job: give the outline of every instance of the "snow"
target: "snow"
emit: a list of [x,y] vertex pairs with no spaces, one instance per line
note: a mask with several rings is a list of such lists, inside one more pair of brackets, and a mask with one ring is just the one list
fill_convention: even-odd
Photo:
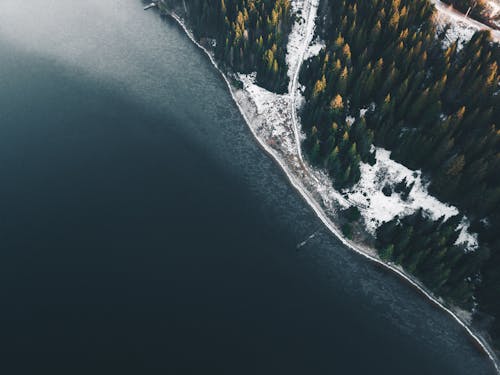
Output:
[[464,245],[467,251],[474,251],[479,247],[478,236],[476,233],[470,233],[469,230],[470,222],[464,216],[458,228],[460,232],[459,236],[455,244],[460,244]]
[[[306,18],[300,18],[293,26],[289,38],[286,60],[289,67],[288,74],[290,81],[288,93],[280,95],[270,92],[255,84],[255,74],[248,75],[238,74],[237,78],[243,83],[243,89],[235,92],[236,99],[242,108],[252,130],[259,140],[267,147],[269,152],[278,160],[284,161],[284,168],[289,176],[293,176],[297,179],[296,183],[301,185],[299,189],[313,197],[314,202],[319,202],[321,209],[331,214],[336,213],[339,207],[344,208],[351,206],[340,193],[334,189],[331,180],[324,171],[315,170],[303,160],[300,145],[304,135],[301,133],[296,111],[304,99],[300,93],[298,80],[300,67],[305,58],[312,57],[325,47],[322,41],[313,41],[315,22],[319,0],[296,0],[291,2],[294,11]],[[374,254],[373,249],[364,249],[368,253]]]
[[470,26],[464,23],[458,22],[448,23],[446,24],[448,28],[446,34],[444,43],[444,47],[447,47],[454,42],[457,41],[457,50],[461,50],[465,43],[467,43],[472,37],[479,29]]
[[347,116],[345,119],[346,122],[349,127],[353,125],[355,121],[355,118],[351,116]]
[[[311,56],[314,52],[309,48],[313,40],[316,25],[315,21],[320,0],[292,0],[292,9],[297,14],[305,15],[306,18],[297,20],[293,26],[289,36],[286,60],[288,68],[288,76],[290,80],[288,90],[288,92],[291,97],[290,103],[291,123],[295,137],[296,149],[299,160],[303,163],[302,151],[300,145],[302,137],[297,117],[297,99],[299,97],[299,80],[300,68],[308,53]],[[305,26],[301,25],[305,22]]]
[[[374,235],[376,230],[383,222],[392,220],[396,216],[407,216],[422,208],[427,217],[436,220],[443,216],[447,219],[460,213],[456,207],[443,203],[428,193],[427,183],[422,179],[422,171],[414,171],[395,161],[390,158],[391,152],[382,148],[374,148],[376,155],[376,162],[373,166],[362,162],[360,166],[361,174],[361,180],[353,187],[345,191],[347,200],[352,204],[358,207],[365,222],[366,229]],[[472,251],[478,248],[477,234],[468,233],[469,223],[465,215],[459,227],[460,235],[455,244],[464,244],[467,251]],[[405,179],[408,186],[414,184],[406,200],[402,199],[401,195],[393,191],[390,196],[386,196],[381,190],[387,185],[393,187]]]
[[[374,233],[377,227],[385,221],[389,221],[396,216],[405,216],[414,212],[421,208],[428,212],[431,218],[437,219],[443,215],[449,217],[458,214],[458,209],[442,203],[435,198],[429,195],[420,171],[413,171],[390,159],[390,152],[381,148],[376,148],[376,163],[372,166],[366,163],[361,163],[360,167],[361,173],[361,179],[354,187],[347,192],[348,200],[363,207],[362,213],[369,231]],[[406,178],[408,184],[415,184],[406,201],[401,198],[400,194],[393,192],[391,196],[386,196],[382,191],[383,187],[387,185],[393,186]]]
[[493,18],[500,16],[500,0],[488,0],[490,1],[486,1],[486,5],[488,9],[489,7],[489,15],[492,19]]
[[[318,42],[311,46],[315,30],[315,20],[319,4],[319,0],[292,0],[291,4],[293,13],[302,15],[293,26],[288,39],[286,62],[288,66],[288,76],[290,80],[289,88],[289,92],[293,92],[294,86],[298,80],[299,67],[306,58],[308,52],[313,57],[316,50],[316,55],[325,43]],[[305,23],[305,27],[301,26]],[[306,18],[303,18],[304,14]]]
[[317,41],[312,42],[308,49],[306,51],[304,55],[304,60],[307,60],[318,55],[322,49],[326,47],[326,43],[325,42],[320,40],[315,40]]
[[[445,4],[438,0],[431,0],[436,9],[436,21],[442,30],[446,26],[450,26],[446,34],[446,38],[445,47],[457,40],[459,49],[469,40],[471,39],[474,33],[480,30],[489,30],[493,40],[499,42],[500,40],[500,30],[493,30],[489,27],[468,17],[456,10],[451,6]],[[495,0],[489,0],[492,2]]]
[[447,28],[446,37],[445,35],[444,44],[445,49],[451,44],[456,41],[457,43],[457,49],[460,50],[466,42],[468,42],[476,32],[480,30],[478,27],[469,24],[460,20],[452,20],[445,15],[441,15],[438,19],[438,24],[441,29]]
[[294,138],[290,136],[291,130],[287,125],[291,122],[289,107],[290,98],[288,94],[279,95],[271,92],[259,86],[255,83],[256,73],[248,75],[240,74],[236,75],[243,85],[244,89],[251,98],[256,110],[255,117],[259,118],[259,126],[256,128],[271,146],[285,150],[290,154],[294,154],[296,146]]
[[[376,149],[376,163],[372,166],[362,162],[360,166],[361,180],[349,191],[338,192],[333,186],[331,179],[324,171],[313,168],[302,157],[300,144],[305,135],[300,131],[300,123],[296,115],[297,108],[305,101],[299,90],[298,75],[302,61],[317,54],[324,47],[324,43],[320,41],[313,42],[314,29],[318,0],[307,1],[297,0],[291,2],[295,12],[299,11],[306,19],[300,18],[294,25],[290,34],[286,57],[289,68],[288,74],[290,79],[289,92],[281,95],[273,93],[255,84],[255,74],[237,74],[237,78],[243,83],[243,90],[238,90],[235,94],[256,135],[270,148],[275,156],[284,160],[292,173],[299,177],[301,184],[314,198],[325,212],[335,218],[339,210],[353,205],[358,207],[365,222],[368,233],[375,234],[376,229],[385,221],[391,220],[396,216],[403,216],[411,214],[422,208],[429,217],[436,220],[442,216],[448,218],[459,213],[457,208],[443,203],[428,193],[427,184],[423,181],[421,172],[411,170],[391,159],[389,151],[380,148]],[[415,184],[405,201],[399,194],[395,193],[388,197],[381,190],[387,184],[393,186],[405,178],[408,184]],[[468,232],[468,225],[464,222],[458,242],[463,243],[471,250],[477,248],[477,238]],[[360,116],[373,109],[374,104],[360,110]],[[350,116],[345,119],[348,124],[354,123],[355,118]]]
[[497,28],[500,28],[500,0],[488,0],[490,1],[486,1],[486,6],[489,14],[488,14],[492,23],[496,25]]
[[[459,210],[455,207],[441,202],[428,193],[426,182],[423,180],[421,171],[414,171],[391,159],[389,151],[381,148],[374,148],[376,152],[376,163],[372,166],[366,163],[360,164],[361,180],[352,188],[341,193],[333,187],[330,177],[323,171],[315,169],[298,158],[296,141],[291,126],[291,117],[289,109],[290,94],[277,95],[255,84],[255,74],[248,75],[241,74],[237,75],[244,88],[236,93],[242,103],[245,103],[245,95],[253,105],[244,106],[244,111],[250,119],[251,126],[257,134],[280,158],[285,158],[295,173],[299,173],[302,183],[328,213],[335,215],[340,209],[355,205],[360,210],[368,232],[374,235],[377,228],[385,221],[390,221],[396,216],[405,216],[413,213],[422,208],[431,219],[436,220],[443,216],[447,218],[459,214]],[[477,235],[468,232],[468,223],[465,217],[460,228],[461,232],[457,243],[463,243],[469,251],[477,249]],[[402,199],[400,194],[394,192],[388,197],[381,191],[385,185],[393,186],[406,178],[407,185],[414,184],[406,200]]]
[[248,75],[238,74],[238,79],[243,83],[243,90],[238,90],[235,94],[243,109],[252,129],[262,141],[272,149],[276,156],[286,161],[292,172],[298,175],[303,185],[307,186],[307,190],[313,194],[318,201],[322,202],[322,206],[331,213],[335,212],[338,206],[345,208],[350,206],[341,193],[334,189],[331,180],[324,171],[316,170],[299,158],[298,147],[293,128],[290,107],[291,95],[286,94],[281,95],[275,94],[255,84],[255,74]]

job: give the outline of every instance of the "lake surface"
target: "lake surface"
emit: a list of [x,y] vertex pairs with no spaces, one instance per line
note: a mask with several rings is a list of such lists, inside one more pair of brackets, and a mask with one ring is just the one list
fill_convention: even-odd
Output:
[[[328,233],[272,161],[256,145],[219,75],[176,25],[144,10],[138,0],[27,1],[1,0],[0,5],[0,373],[5,374],[421,374],[494,374],[492,367],[459,326],[396,277],[354,254]],[[295,246],[319,229],[318,235],[298,252]]]

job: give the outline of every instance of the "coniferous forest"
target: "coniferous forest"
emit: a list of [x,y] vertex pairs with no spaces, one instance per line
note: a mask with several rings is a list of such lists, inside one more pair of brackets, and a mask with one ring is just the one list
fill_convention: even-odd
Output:
[[[453,245],[457,236],[458,219],[432,223],[421,214],[395,219],[378,230],[378,247],[382,257],[402,265],[433,291],[460,306],[472,308],[474,293],[480,311],[500,317],[500,138],[500,131],[495,121],[500,118],[500,106],[498,65],[500,60],[500,50],[497,44],[492,44],[488,32],[479,32],[460,50],[455,42],[444,48],[443,39],[432,21],[432,6],[427,0],[376,0],[365,2],[350,0],[329,0],[324,2],[324,11],[327,16],[321,24],[321,35],[327,45],[319,55],[306,63],[301,76],[307,101],[302,113],[302,125],[307,137],[303,146],[312,163],[327,170],[338,188],[350,187],[360,179],[359,162],[373,163],[371,144],[391,150],[393,159],[412,169],[422,169],[430,180],[430,191],[442,200],[458,206],[472,219],[472,230],[478,232],[481,246],[474,254],[467,254]],[[500,322],[496,319],[492,333],[498,340],[500,336]],[[432,247],[429,238],[437,241]],[[351,124],[347,118],[355,118]]]
[[285,52],[288,33],[291,27],[291,12],[289,0],[193,0],[185,2],[189,19],[197,38],[212,38],[216,41],[215,57],[229,69],[236,72],[247,73],[257,72],[257,83],[263,87],[276,92],[284,92],[287,87],[287,68],[285,60]]
[[[444,33],[437,30],[433,17],[433,7],[428,0],[322,0],[316,31],[326,45],[319,54],[303,64],[300,80],[304,87],[305,104],[301,110],[302,128],[306,135],[302,147],[310,163],[327,171],[338,189],[350,187],[360,179],[360,163],[375,163],[374,145],[393,151],[391,157],[411,169],[421,169],[430,182],[429,191],[439,199],[458,207],[471,220],[471,231],[478,233],[480,248],[471,252],[456,244],[461,217],[431,221],[423,211],[385,223],[377,230],[376,246],[382,259],[399,264],[436,294],[453,304],[476,312],[477,325],[488,321],[488,328],[497,348],[500,348],[500,136],[499,45],[492,42],[488,32],[478,32],[462,47],[445,39]],[[215,39],[215,56],[227,70],[244,73],[257,72],[257,83],[274,92],[285,92],[287,85],[286,47],[288,34],[294,18],[289,0],[186,0],[188,19],[197,37]],[[169,0],[178,6],[181,1]],[[400,186],[403,193],[408,187]]]

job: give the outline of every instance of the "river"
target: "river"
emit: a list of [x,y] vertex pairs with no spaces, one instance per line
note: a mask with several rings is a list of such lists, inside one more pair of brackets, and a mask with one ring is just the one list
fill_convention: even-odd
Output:
[[[0,11],[0,371],[5,374],[152,374],[494,374],[493,367],[458,324],[401,280],[349,250],[330,234],[289,184],[276,164],[258,147],[215,68],[174,23],[161,19],[155,11],[144,12],[139,0],[25,0],[1,0]],[[317,232],[298,252],[295,246]]]

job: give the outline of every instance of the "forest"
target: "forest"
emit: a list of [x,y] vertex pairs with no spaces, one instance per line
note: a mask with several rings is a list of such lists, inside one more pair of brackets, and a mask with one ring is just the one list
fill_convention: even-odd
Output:
[[[500,132],[494,120],[500,118],[499,74],[500,48],[490,40],[489,32],[478,32],[461,50],[456,43],[445,45],[444,34],[437,31],[432,18],[434,9],[427,0],[374,0],[366,2],[351,0],[325,0],[323,7],[326,17],[321,17],[320,35],[327,45],[319,55],[306,63],[301,74],[301,81],[305,86],[306,103],[302,111],[302,124],[306,137],[303,147],[311,163],[328,171],[336,187],[340,189],[351,186],[360,179],[359,166],[361,162],[370,163],[374,161],[372,144],[392,151],[392,158],[412,169],[422,169],[430,182],[429,191],[444,201],[458,206],[472,221],[472,230],[478,233],[481,246],[474,256],[455,257],[458,251],[449,241],[456,236],[456,219],[448,223],[433,223],[441,244],[432,251],[427,242],[430,224],[422,212],[419,217],[398,218],[378,232],[378,246],[382,256],[404,266],[408,271],[415,274],[435,293],[459,305],[470,308],[473,304],[472,294],[476,297],[480,311],[491,316],[500,316],[500,211]],[[500,337],[500,322],[495,320],[491,332],[497,341]],[[432,279],[434,274],[442,274],[444,279]],[[408,246],[410,242],[423,246]]]
[[486,255],[483,250],[468,252],[463,245],[456,245],[456,241],[459,235],[458,229],[461,219],[458,215],[447,220],[441,219],[434,221],[427,218],[420,209],[415,214],[407,216],[401,219],[397,218],[385,223],[377,229],[377,247],[381,258],[401,265],[410,273],[415,276],[438,295],[445,296],[456,305],[470,310],[473,306],[473,297],[475,286],[480,283],[477,278],[479,274],[479,267]]
[[[434,8],[428,0],[322,0],[317,32],[326,45],[319,55],[304,63],[300,78],[306,100],[300,114],[306,138],[301,146],[312,164],[327,171],[338,190],[353,186],[360,178],[360,163],[375,163],[374,145],[392,151],[391,157],[411,169],[421,169],[430,182],[429,191],[441,200],[457,206],[471,220],[471,231],[478,233],[480,248],[471,252],[456,244],[460,217],[431,221],[423,210],[406,217],[397,217],[381,226],[377,232],[376,245],[381,258],[401,265],[437,295],[449,302],[475,312],[476,324],[487,325],[496,347],[500,349],[500,318],[500,297],[500,163],[500,131],[496,122],[500,117],[499,73],[500,47],[492,42],[488,32],[478,32],[463,46],[447,41],[444,31],[437,31],[433,18]],[[287,87],[286,45],[288,33],[296,15],[292,14],[289,0],[190,0],[184,9],[197,38],[215,40],[215,57],[227,71],[247,73],[257,72],[257,84],[281,94]],[[412,188],[404,185],[393,187],[404,195]],[[167,0],[174,6],[180,6],[181,0]]]
[[[215,54],[217,59],[227,69],[235,72],[248,73],[257,72],[257,83],[261,86],[272,91],[281,93],[285,91],[288,85],[287,68],[285,60],[286,52],[287,36],[291,27],[292,17],[289,0],[192,0],[185,2],[187,14],[194,32],[197,38],[210,38],[216,41]],[[180,1],[176,0],[169,0],[172,6],[179,5]]]

